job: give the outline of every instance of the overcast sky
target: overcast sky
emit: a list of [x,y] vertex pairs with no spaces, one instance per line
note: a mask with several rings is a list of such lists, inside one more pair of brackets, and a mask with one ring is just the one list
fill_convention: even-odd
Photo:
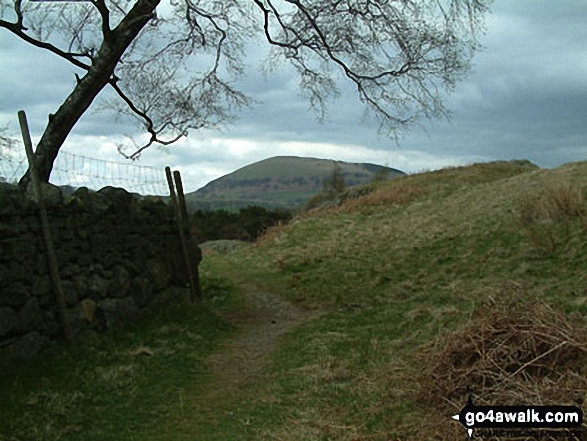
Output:
[[[300,96],[295,73],[286,69],[276,72],[267,81],[256,69],[251,69],[241,86],[259,102],[240,113],[237,121],[224,131],[195,133],[165,151],[155,148],[148,149],[135,164],[162,169],[166,164],[182,171],[186,191],[193,191],[215,178],[251,163],[277,155],[291,155],[380,164],[411,172],[484,161],[526,158],[542,167],[554,167],[566,162],[587,160],[587,0],[495,0],[486,21],[486,34],[481,37],[483,48],[474,58],[471,72],[444,101],[453,114],[451,121],[423,121],[426,130],[415,127],[397,143],[377,136],[376,126],[362,123],[363,109],[351,87],[342,87],[343,93],[330,110],[328,120],[320,125],[308,109],[308,105]],[[10,122],[12,132],[17,132],[17,110],[26,110],[34,141],[40,137],[49,113],[55,111],[73,87],[74,77],[68,63],[40,49],[30,47],[0,28],[0,125]],[[115,125],[106,115],[91,113],[84,116],[65,144],[64,151],[117,162],[125,162],[116,151],[116,143],[122,140],[128,128]]]

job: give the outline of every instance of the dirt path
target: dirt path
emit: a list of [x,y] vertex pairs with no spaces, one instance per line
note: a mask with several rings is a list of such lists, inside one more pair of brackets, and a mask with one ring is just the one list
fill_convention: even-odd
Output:
[[316,313],[301,310],[293,305],[277,296],[250,284],[244,285],[246,309],[236,312],[224,313],[223,317],[228,321],[241,329],[236,336],[225,343],[220,351],[210,356],[207,361],[212,373],[213,390],[224,393],[233,388],[239,388],[258,378],[268,360],[268,355],[276,349],[281,336],[301,324],[311,319]]
[[270,361],[270,355],[278,348],[282,335],[318,316],[317,312],[303,310],[249,281],[239,279],[232,282],[239,287],[240,296],[244,296],[244,307],[234,310],[217,312],[237,328],[235,335],[229,338],[206,359],[205,378],[193,385],[178,389],[172,401],[161,407],[165,415],[165,423],[139,435],[136,440],[168,441],[199,440],[222,441],[229,439],[266,439],[257,435],[260,429],[246,412],[247,404],[261,396],[268,397],[267,386],[271,389],[272,375],[265,369]]
[[259,427],[245,416],[247,403],[254,402],[259,396],[267,393],[267,386],[271,387],[273,379],[266,368],[270,360],[270,355],[278,348],[281,336],[317,316],[316,312],[302,310],[276,295],[268,292],[248,281],[238,280],[236,284],[239,288],[239,295],[244,296],[244,306],[236,310],[217,312],[225,319],[237,328],[235,335],[227,340],[211,355],[205,360],[207,371],[205,380],[194,384],[193,388],[187,387],[179,389],[175,399],[161,408],[166,415],[166,425],[143,436],[141,440],[165,441],[192,440],[223,441],[227,439],[259,439],[256,434]]

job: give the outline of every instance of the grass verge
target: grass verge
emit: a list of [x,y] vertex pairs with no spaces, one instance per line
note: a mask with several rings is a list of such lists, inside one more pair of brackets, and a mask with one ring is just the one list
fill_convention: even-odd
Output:
[[233,289],[226,281],[204,276],[203,286],[206,299],[203,305],[179,304],[147,315],[135,322],[103,335],[97,335],[72,349],[58,348],[33,360],[19,361],[0,366],[0,389],[2,396],[0,411],[0,441],[62,440],[117,440],[141,440],[182,406],[168,406],[182,401],[182,392],[186,387],[206,381],[207,375],[203,361],[233,329],[210,310],[213,302],[219,307],[230,307]]

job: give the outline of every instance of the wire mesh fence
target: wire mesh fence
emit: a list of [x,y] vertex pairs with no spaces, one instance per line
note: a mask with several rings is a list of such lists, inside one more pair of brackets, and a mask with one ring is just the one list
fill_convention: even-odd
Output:
[[[168,191],[164,170],[154,167],[100,159],[78,154],[74,154],[67,151],[60,151],[53,167],[50,182],[58,186],[87,187],[94,190],[107,186],[121,187],[132,193],[138,193],[144,195],[166,195]],[[13,148],[0,151],[0,181],[16,183],[26,171],[28,166],[25,152],[21,149]]]

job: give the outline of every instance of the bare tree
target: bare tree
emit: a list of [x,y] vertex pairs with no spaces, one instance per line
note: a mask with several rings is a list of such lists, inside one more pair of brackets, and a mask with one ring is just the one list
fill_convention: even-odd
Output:
[[0,158],[1,160],[4,156],[8,156],[11,151],[15,149],[18,142],[16,138],[10,134],[8,130],[8,125],[4,126],[0,126]]
[[[233,80],[244,73],[244,48],[262,38],[273,47],[269,62],[285,58],[299,72],[301,88],[319,117],[324,117],[327,102],[338,93],[337,82],[341,75],[353,83],[362,102],[379,123],[381,131],[392,135],[423,117],[436,117],[448,114],[441,101],[442,90],[451,89],[468,68],[470,59],[477,48],[477,35],[490,0],[233,0],[113,0],[91,0],[71,2],[53,2],[18,0],[0,0],[0,26],[30,44],[48,50],[80,69],[74,89],[49,120],[35,152],[37,166],[42,180],[48,181],[54,160],[72,128],[102,90],[108,87],[116,92],[118,103],[110,101],[106,107],[134,117],[149,135],[149,140],[126,157],[133,159],[152,144],[171,144],[192,130],[215,127],[230,120],[239,108],[249,103],[250,98],[234,87]],[[28,182],[28,172],[20,184]]]
[[346,184],[341,167],[337,162],[334,162],[333,172],[326,178],[323,181],[322,191],[321,192],[326,200],[332,200],[341,194],[346,190]]

